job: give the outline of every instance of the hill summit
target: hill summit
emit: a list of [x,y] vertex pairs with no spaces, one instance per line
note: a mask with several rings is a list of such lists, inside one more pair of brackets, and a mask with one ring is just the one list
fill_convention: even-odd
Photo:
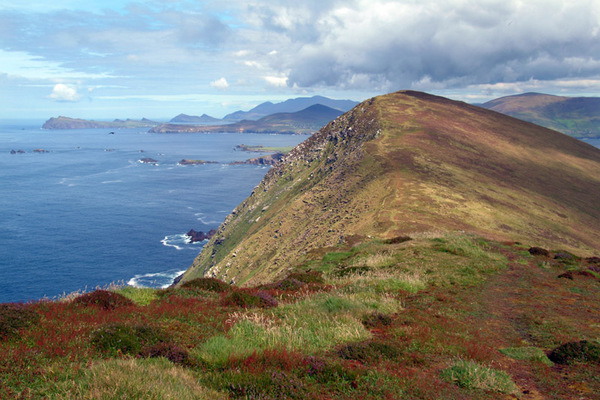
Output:
[[592,255],[600,246],[600,150],[563,134],[482,108],[419,92],[403,91],[367,100],[333,121],[293,150],[269,172],[248,198],[229,215],[183,277],[183,282],[202,275],[215,276],[244,286],[272,280],[299,262],[312,251],[342,243],[356,243],[370,238],[385,239],[462,230],[497,240],[509,240]]

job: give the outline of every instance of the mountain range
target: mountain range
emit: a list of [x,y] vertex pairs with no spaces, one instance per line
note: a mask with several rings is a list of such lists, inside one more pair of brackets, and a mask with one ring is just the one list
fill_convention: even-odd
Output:
[[320,104],[336,110],[344,112],[348,111],[359,103],[349,100],[336,100],[321,96],[314,96],[310,97],[303,97],[291,99],[278,103],[266,102],[262,103],[248,111],[238,111],[226,115],[222,120],[232,122],[244,120],[257,120],[266,116],[278,113],[294,113],[305,109],[313,105]]
[[401,236],[425,235],[429,232],[464,231],[499,240],[513,240],[590,255],[600,247],[600,150],[566,135],[482,108],[419,92],[406,91],[369,99],[330,123],[293,150],[271,169],[249,197],[230,214],[184,276],[183,281],[206,275],[245,285],[271,281],[316,249],[375,238],[383,240]]
[[555,130],[576,137],[600,137],[600,97],[567,97],[536,93],[525,93],[518,95],[502,97],[488,102],[481,105],[482,107],[496,111]]
[[149,132],[158,133],[193,133],[226,132],[267,133],[300,134],[298,133],[308,134],[316,131],[325,124],[342,114],[342,111],[319,104],[315,104],[296,112],[275,113],[261,118],[257,120],[243,120],[235,123],[218,125],[167,124],[163,124],[152,128]]

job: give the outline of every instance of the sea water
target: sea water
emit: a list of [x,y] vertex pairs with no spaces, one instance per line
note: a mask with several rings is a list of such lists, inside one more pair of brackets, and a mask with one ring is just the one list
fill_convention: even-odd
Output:
[[[204,243],[189,243],[185,234],[188,230],[206,231],[217,228],[224,219],[252,190],[262,179],[269,167],[250,165],[229,165],[234,161],[242,161],[260,154],[234,150],[236,145],[293,146],[305,140],[307,136],[227,133],[203,134],[152,134],[143,129],[114,130],[102,129],[68,130],[41,130],[41,123],[31,124],[22,122],[0,125],[0,302],[37,300],[44,297],[52,298],[77,291],[90,290],[113,283],[128,284],[141,287],[164,287],[191,265]],[[184,158],[217,162],[203,165],[177,165]],[[141,163],[142,158],[152,158],[157,163]]]

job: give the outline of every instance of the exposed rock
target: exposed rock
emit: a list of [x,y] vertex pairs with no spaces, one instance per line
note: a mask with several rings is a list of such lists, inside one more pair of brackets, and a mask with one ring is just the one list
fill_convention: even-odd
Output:
[[177,163],[180,165],[194,165],[213,164],[218,164],[218,162],[214,161],[197,160],[187,159],[183,159]]
[[143,158],[138,161],[141,163],[143,163],[156,165],[158,162],[157,160],[150,158]]
[[36,153],[49,153],[50,151],[43,149],[39,148],[41,149],[34,149],[33,152]]
[[200,242],[205,240],[209,240],[216,232],[215,228],[205,233],[200,231],[196,231],[192,228],[190,231],[185,234],[190,238],[190,243]]
[[274,153],[266,156],[249,159],[245,161],[240,161],[232,162],[231,165],[239,165],[243,164],[258,165],[274,165],[278,162],[284,157],[284,153]]

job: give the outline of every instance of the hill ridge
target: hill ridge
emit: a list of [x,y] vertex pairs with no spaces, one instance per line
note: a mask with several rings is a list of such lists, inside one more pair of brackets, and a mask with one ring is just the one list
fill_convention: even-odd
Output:
[[596,200],[600,194],[600,151],[574,138],[479,107],[420,92],[404,91],[369,99],[333,121],[292,151],[269,172],[248,198],[231,213],[185,275],[183,280],[206,274],[242,284],[252,284],[273,279],[314,249],[373,237],[382,239],[431,231],[466,231],[501,240],[525,240],[546,246],[590,254],[600,247],[600,208]]

